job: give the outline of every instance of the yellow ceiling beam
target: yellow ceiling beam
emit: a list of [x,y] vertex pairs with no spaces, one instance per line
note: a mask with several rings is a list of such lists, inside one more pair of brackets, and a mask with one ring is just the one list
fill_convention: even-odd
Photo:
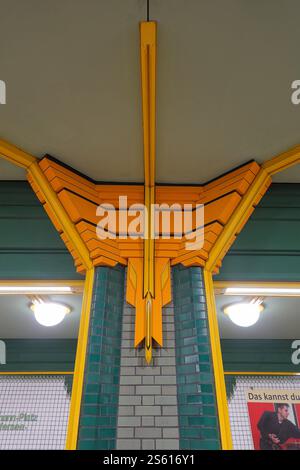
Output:
[[154,240],[152,235],[153,231],[153,220],[151,208],[155,201],[155,170],[156,128],[156,22],[140,22],[140,43],[141,65],[142,102],[143,120],[144,156],[145,201],[145,205],[147,209],[146,236],[144,243],[144,285],[143,294],[145,298],[148,293],[154,298]]
[[266,161],[262,164],[262,168],[266,170],[269,175],[272,175],[285,170],[294,165],[300,162],[300,146],[296,146],[286,152],[283,153]]
[[148,364],[152,361],[152,326],[153,300],[155,296],[155,247],[153,233],[154,218],[152,212],[152,208],[155,201],[155,160],[156,138],[156,22],[140,22],[140,44],[141,66],[142,99],[143,121],[144,157],[145,203],[147,212],[146,229],[146,236],[144,241],[143,280],[143,295],[146,300],[145,307],[146,311],[145,332],[145,357]]
[[62,230],[67,237],[69,241],[74,247],[86,270],[91,269],[93,265],[87,248],[84,242],[80,236],[75,226],[60,201],[57,195],[51,186],[37,162],[34,162],[28,170],[34,182],[41,192],[46,202],[49,206],[54,214]]
[[13,145],[1,139],[0,140],[0,156],[5,159],[17,166],[27,169],[34,163],[39,159],[27,153]]
[[12,163],[25,169],[34,181],[46,202],[51,209],[60,225],[62,230],[68,238],[70,242],[74,247],[83,264],[87,270],[92,268],[92,264],[88,250],[75,227],[51,186],[41,169],[39,165],[39,160],[35,157],[27,153],[13,145],[3,140],[0,140],[0,156]]
[[211,250],[207,261],[204,268],[208,271],[213,272],[218,262],[225,256],[226,252],[235,236],[239,233],[245,222],[249,217],[250,210],[255,206],[255,202],[259,194],[270,181],[270,177],[268,173],[265,169],[261,169],[253,182],[243,197],[239,205],[230,218],[228,222],[218,238],[215,244]]
[[288,168],[299,163],[300,161],[300,146],[297,146],[281,154],[266,161],[261,165],[261,169],[247,192],[243,197],[238,207],[231,217],[209,254],[205,267],[206,270],[213,272],[218,262],[223,259],[233,239],[239,232],[249,217],[249,211],[255,206],[255,202],[260,193],[270,180],[271,176]]
[[156,41],[157,31],[156,22],[150,21],[152,22],[140,22],[140,44],[141,66],[142,96],[143,122],[144,152],[144,164],[145,186],[155,186],[155,165],[156,133]]

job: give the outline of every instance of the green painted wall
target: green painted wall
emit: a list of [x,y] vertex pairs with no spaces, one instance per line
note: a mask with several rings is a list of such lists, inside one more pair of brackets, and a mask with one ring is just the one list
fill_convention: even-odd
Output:
[[223,265],[218,276],[215,276],[215,280],[237,280],[300,281],[300,184],[272,184],[270,188],[259,204],[223,261]]
[[0,279],[83,279],[75,270],[73,260],[66,248],[58,233],[53,226],[42,206],[27,182],[19,181],[1,181],[0,186]]
[[0,364],[0,372],[5,372],[26,371],[30,372],[35,371],[55,371],[59,372],[66,371],[73,371],[74,367],[77,343],[77,339],[10,339],[0,338],[6,343],[6,365]]
[[246,340],[222,339],[221,344],[224,368],[226,372],[300,372],[300,365],[294,365],[290,359],[294,350],[290,347],[294,339],[275,340],[264,339],[258,340]]

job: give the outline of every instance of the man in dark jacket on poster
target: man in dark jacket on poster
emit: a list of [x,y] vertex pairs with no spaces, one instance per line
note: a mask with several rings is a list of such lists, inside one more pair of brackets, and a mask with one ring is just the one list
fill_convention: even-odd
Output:
[[276,412],[266,411],[263,413],[257,425],[261,435],[260,442],[260,450],[281,450],[281,445],[291,438],[300,438],[300,429],[296,426],[288,419],[289,411],[289,404],[276,404]]

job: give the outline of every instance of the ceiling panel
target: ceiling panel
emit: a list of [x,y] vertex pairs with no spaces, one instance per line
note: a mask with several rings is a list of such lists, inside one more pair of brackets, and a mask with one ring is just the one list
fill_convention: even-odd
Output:
[[[291,82],[300,78],[298,57],[300,0],[210,0],[150,0],[150,18],[158,21],[157,130],[157,181],[172,183],[202,183],[252,158],[262,161],[300,143],[300,107],[291,103]],[[0,0],[0,79],[5,80],[7,88],[7,105],[0,105],[0,136],[38,157],[48,153],[97,180],[139,182],[143,181],[143,162],[138,23],[146,16],[146,0],[53,0],[47,3],[36,0]],[[292,171],[285,179],[300,183],[300,174]],[[20,177],[17,171],[10,178],[16,179]]]
[[190,183],[208,180],[252,158],[260,162],[300,143],[300,107],[291,103],[291,82],[300,78],[298,57],[300,2],[296,0],[251,0],[207,0],[151,0],[151,17],[158,20],[158,131],[157,154],[157,179],[161,181]]
[[38,157],[48,153],[94,178],[100,180],[131,181],[142,180],[143,175],[142,158],[139,52],[139,32],[138,23],[146,15],[146,0],[52,0],[48,2],[37,0],[0,0],[0,79],[6,82],[8,104],[0,106],[0,136]]
[[288,169],[274,175],[273,177],[273,181],[279,183],[300,183],[300,164],[298,164]]
[[22,180],[26,179],[26,173],[24,169],[20,168],[5,160],[0,158],[0,180]]

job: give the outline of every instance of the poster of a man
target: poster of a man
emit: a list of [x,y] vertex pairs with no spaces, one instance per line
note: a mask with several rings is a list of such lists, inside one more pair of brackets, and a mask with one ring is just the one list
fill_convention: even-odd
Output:
[[251,426],[254,449],[259,450],[300,450],[300,393],[284,390],[252,389],[247,392],[247,397],[249,418]]
[[275,412],[269,411],[264,411],[257,425],[260,432],[260,450],[281,450],[283,449],[282,445],[292,438],[300,438],[300,429],[288,419],[290,405],[287,403],[275,404]]

